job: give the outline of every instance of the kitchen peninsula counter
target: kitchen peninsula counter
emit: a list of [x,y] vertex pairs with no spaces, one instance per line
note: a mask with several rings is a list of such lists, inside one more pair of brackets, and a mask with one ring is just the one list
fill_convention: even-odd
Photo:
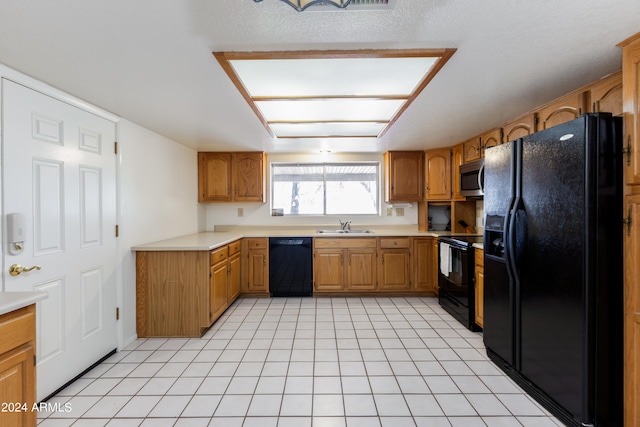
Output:
[[38,291],[28,292],[0,292],[0,315],[2,315],[28,306],[47,297],[47,293]]

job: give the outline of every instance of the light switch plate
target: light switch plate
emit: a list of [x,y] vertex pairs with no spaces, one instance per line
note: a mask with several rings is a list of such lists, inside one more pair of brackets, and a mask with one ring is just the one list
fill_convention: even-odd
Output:
[[243,217],[244,215],[244,209],[242,208],[237,208],[237,216],[239,217]]

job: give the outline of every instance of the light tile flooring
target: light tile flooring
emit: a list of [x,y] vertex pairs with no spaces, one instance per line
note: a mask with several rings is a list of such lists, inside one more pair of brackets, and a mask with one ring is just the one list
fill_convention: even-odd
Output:
[[237,300],[201,339],[139,339],[95,368],[51,399],[49,403],[62,410],[39,414],[39,426],[105,426],[329,427],[462,427],[554,427],[563,426],[523,392],[487,359],[480,334],[468,331],[440,308],[435,298],[246,298]]

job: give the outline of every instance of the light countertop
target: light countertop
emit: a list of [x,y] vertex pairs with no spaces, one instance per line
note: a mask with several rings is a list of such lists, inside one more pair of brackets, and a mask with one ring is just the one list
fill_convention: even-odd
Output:
[[35,291],[33,292],[0,292],[0,315],[2,315],[27,306],[46,298],[47,294],[44,292]]
[[237,226],[217,227],[218,231],[202,232],[135,246],[131,247],[131,251],[196,251],[211,250],[242,238],[261,237],[291,237],[340,238],[396,236],[419,237],[433,237],[453,235],[457,233],[442,231],[419,231],[417,226],[413,225],[405,226],[371,226],[353,227],[353,229],[368,229],[372,233],[357,233],[333,234],[329,233],[323,234],[317,233],[318,229],[327,230],[336,229],[330,226],[273,227],[265,226]]

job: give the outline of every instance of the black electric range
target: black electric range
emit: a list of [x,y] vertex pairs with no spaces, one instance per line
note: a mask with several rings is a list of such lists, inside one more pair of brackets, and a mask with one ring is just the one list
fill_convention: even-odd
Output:
[[470,330],[477,331],[482,329],[475,323],[475,280],[474,243],[483,243],[483,236],[459,235],[455,236],[439,236],[438,293],[439,304],[455,318]]

